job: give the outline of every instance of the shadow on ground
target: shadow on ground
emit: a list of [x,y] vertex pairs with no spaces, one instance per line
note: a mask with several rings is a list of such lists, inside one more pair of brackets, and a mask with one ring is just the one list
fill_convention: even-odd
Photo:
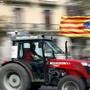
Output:
[[38,90],[57,90],[57,87],[53,87],[47,86],[43,86]]

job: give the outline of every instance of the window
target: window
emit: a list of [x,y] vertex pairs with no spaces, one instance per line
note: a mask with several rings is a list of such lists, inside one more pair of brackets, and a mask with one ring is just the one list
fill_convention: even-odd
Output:
[[22,59],[26,50],[31,50],[31,43],[33,43],[35,46],[35,51],[38,55],[43,56],[42,53],[42,48],[39,48],[39,42],[35,42],[31,41],[33,42],[18,42],[18,44],[16,41],[14,45],[19,47],[18,50],[19,50],[18,53],[19,54],[18,57],[20,59]]
[[43,56],[42,53],[42,48],[37,47],[39,46],[39,44],[38,46],[39,42],[35,42],[35,46],[36,46],[35,50],[38,55]]
[[30,48],[30,43],[24,43],[24,48]]
[[51,19],[51,10],[44,10],[45,22],[46,30],[49,30],[50,29]]
[[54,57],[53,54],[53,50],[47,43],[47,41],[44,45],[44,47],[45,57],[48,57],[53,58]]
[[23,19],[22,20],[23,10],[22,8],[15,7],[17,8],[14,8],[13,13],[14,11],[14,18],[15,28],[18,29],[22,27],[20,23],[21,23]]

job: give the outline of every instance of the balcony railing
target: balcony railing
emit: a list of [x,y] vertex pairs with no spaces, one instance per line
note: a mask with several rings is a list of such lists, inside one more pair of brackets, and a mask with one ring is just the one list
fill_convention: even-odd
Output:
[[43,23],[38,24],[36,23],[12,23],[11,22],[7,23],[7,25],[5,27],[4,31],[8,32],[17,31],[24,31],[34,33],[38,33],[36,34],[41,33],[50,33],[48,32],[56,34],[59,30],[59,25],[57,24],[53,24],[47,25]]
[[43,23],[38,23],[40,24],[34,23],[15,23],[9,22],[8,24],[7,22],[7,27],[9,30],[14,29],[12,30],[16,29],[20,30],[18,29],[23,29],[27,30],[27,31],[35,29],[33,30],[57,30],[59,26],[58,24],[51,24],[47,25]]

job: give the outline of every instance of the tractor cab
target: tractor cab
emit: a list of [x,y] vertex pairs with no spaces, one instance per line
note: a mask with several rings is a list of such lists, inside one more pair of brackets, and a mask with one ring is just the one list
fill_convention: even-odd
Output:
[[18,36],[14,36],[12,39],[13,43],[13,47],[14,51],[13,49],[14,52],[12,52],[12,60],[17,60],[24,63],[25,64],[29,67],[33,75],[33,77],[34,81],[39,80],[45,81],[48,77],[48,65],[47,67],[48,63],[48,60],[51,59],[55,59],[59,53],[64,54],[62,50],[50,39],[47,39],[43,37],[37,36],[32,36],[26,35],[28,36],[24,36],[16,35]]

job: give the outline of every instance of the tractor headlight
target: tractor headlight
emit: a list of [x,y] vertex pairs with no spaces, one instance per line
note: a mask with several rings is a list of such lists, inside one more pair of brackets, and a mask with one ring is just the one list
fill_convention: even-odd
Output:
[[84,66],[88,66],[88,63],[84,62],[86,63],[80,63]]
[[90,67],[90,63],[84,62],[86,63],[80,63],[84,66],[86,66]]
[[80,63],[84,66],[86,66],[90,67],[90,63],[86,62],[82,62],[84,63]]
[[87,74],[89,74],[90,76],[90,63],[88,63],[84,62],[86,63],[81,63],[85,68],[87,72]]

